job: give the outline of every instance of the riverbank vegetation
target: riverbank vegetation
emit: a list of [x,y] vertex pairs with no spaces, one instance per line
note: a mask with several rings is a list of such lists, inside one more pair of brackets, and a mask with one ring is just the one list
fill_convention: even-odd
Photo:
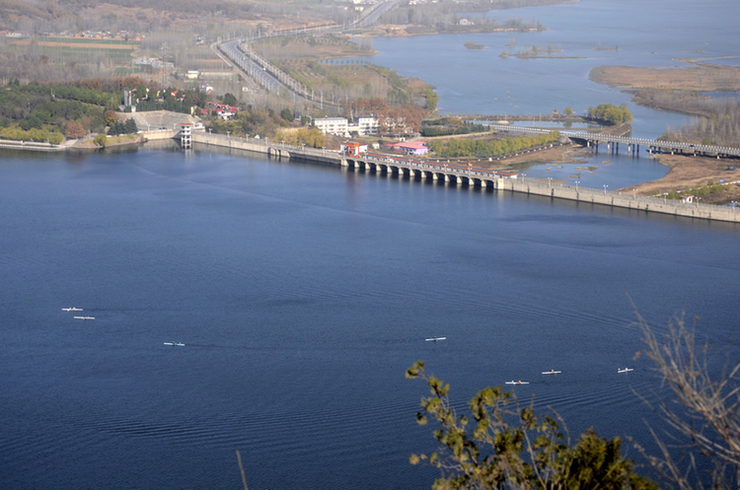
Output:
[[740,91],[740,67],[724,65],[717,65],[689,60],[683,60],[690,65],[685,68],[658,68],[615,66],[600,66],[591,70],[589,77],[592,81],[620,89],[662,89],[682,91],[712,92],[717,91]]
[[7,85],[0,93],[0,134],[3,138],[16,140],[49,141],[57,144],[61,142],[60,137],[64,134],[69,122],[73,121],[81,127],[93,131],[102,130],[105,126],[104,111],[108,108],[118,107],[120,95],[104,91],[102,85],[99,90],[88,88],[87,84],[61,85],[21,84],[15,81]]
[[594,81],[618,88],[622,88],[633,95],[633,102],[652,108],[696,116],[688,125],[667,128],[662,138],[701,144],[723,146],[737,146],[740,136],[740,101],[732,97],[714,98],[710,94],[717,91],[740,91],[740,67],[710,64],[686,59],[690,66],[686,68],[656,69],[639,67],[609,66],[599,67],[592,70],[589,76]]
[[[701,191],[694,195],[701,197],[701,203],[720,205],[740,200],[740,168],[735,159],[718,159],[713,157],[661,154],[656,156],[660,163],[670,168],[668,173],[661,179],[632,186],[620,191],[627,192],[635,192],[641,195],[664,197],[670,195],[693,194],[693,190]],[[715,192],[706,192],[710,186]]]
[[463,139],[453,138],[446,140],[432,140],[427,144],[436,156],[448,158],[471,157],[497,157],[515,153],[525,149],[547,145],[559,141],[560,135],[557,130],[552,132],[535,136],[524,136],[500,139]]
[[456,117],[442,117],[444,118],[431,119],[422,121],[420,132],[423,137],[430,137],[467,134],[476,133],[482,133],[488,131],[488,127],[482,124],[464,121],[460,118]]
[[716,183],[709,181],[704,185],[700,185],[692,188],[686,187],[680,191],[673,191],[663,195],[666,198],[674,200],[681,200],[683,195],[692,195],[699,198],[707,196],[711,194],[720,194],[724,189],[723,183]]
[[[517,31],[521,32],[542,30],[543,26],[536,18],[524,19],[520,16],[516,17],[509,16],[505,20],[499,19],[498,15],[489,15],[490,10],[515,8],[525,6],[544,5],[564,3],[558,0],[475,0],[467,2],[433,2],[403,5],[384,13],[380,18],[380,26],[387,26],[384,31],[386,35],[415,35],[419,34]],[[373,33],[382,35],[383,30],[377,29]],[[463,14],[469,15],[463,18]]]
[[723,146],[737,146],[740,141],[740,100],[732,98],[716,99],[695,95],[682,96],[678,102],[675,97],[669,96],[665,98],[676,107],[680,107],[683,111],[696,116],[688,124],[684,124],[677,127],[673,126],[668,127],[661,138],[667,140],[687,142],[704,145]]
[[139,112],[165,110],[189,114],[193,108],[206,106],[205,92],[197,90],[157,89],[155,84],[136,77],[84,80],[67,83],[34,83],[23,84],[15,80],[6,85],[0,93],[0,126],[4,139],[59,142],[59,135],[63,134],[69,138],[79,138],[90,132],[103,133],[108,125],[120,134],[135,132],[131,130],[132,119],[127,128],[116,126],[115,121],[109,115],[118,110],[123,102],[123,90],[131,91]]
[[607,124],[615,126],[632,122],[633,117],[626,104],[622,104],[618,107],[611,104],[601,104],[596,107],[589,107],[587,113],[588,118],[603,124]]

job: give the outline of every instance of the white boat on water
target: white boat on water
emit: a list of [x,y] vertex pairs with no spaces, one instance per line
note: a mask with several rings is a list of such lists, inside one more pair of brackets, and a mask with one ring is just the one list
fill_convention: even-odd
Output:
[[74,319],[87,320],[94,320],[95,318],[96,317],[88,316],[74,316]]
[[635,369],[624,367],[626,368],[618,368],[618,373],[626,373],[634,370]]
[[164,345],[173,346],[185,346],[185,344],[184,343],[172,341],[173,342],[164,342]]
[[508,381],[504,384],[511,385],[523,385],[530,384],[529,382],[518,380],[520,381],[515,381],[511,380],[513,381]]
[[543,375],[553,375],[560,374],[563,372],[561,371],[557,371],[553,369],[554,370],[542,372]]
[[83,309],[82,308],[70,307],[68,308],[62,308],[62,311],[68,311],[66,312],[75,311],[83,311]]
[[426,338],[425,341],[435,341],[446,340],[446,337],[433,337],[429,338]]

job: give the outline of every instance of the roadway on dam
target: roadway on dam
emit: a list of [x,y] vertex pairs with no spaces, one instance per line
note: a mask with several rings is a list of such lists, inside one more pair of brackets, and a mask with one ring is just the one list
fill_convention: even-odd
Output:
[[465,187],[472,191],[513,192],[608,206],[624,208],[649,213],[657,213],[683,217],[731,222],[740,222],[740,214],[735,207],[688,203],[668,199],[567,185],[561,185],[536,179],[524,178],[507,172],[439,163],[395,155],[364,154],[360,157],[351,157],[328,150],[293,146],[267,139],[239,138],[201,132],[194,132],[192,138],[194,143],[259,153],[277,159],[291,159],[335,166],[382,177],[404,179],[410,181],[431,181],[446,185]]

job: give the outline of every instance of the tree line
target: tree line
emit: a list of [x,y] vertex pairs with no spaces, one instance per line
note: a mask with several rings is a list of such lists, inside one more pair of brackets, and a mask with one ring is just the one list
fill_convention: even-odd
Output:
[[459,118],[447,117],[438,119],[426,120],[422,121],[421,135],[427,137],[453,135],[457,135],[475,133],[485,132],[489,129],[483,124],[463,121]]
[[652,106],[695,115],[688,124],[683,124],[677,127],[673,126],[668,127],[662,137],[666,139],[706,145],[725,146],[737,146],[740,139],[740,101],[735,98],[724,98],[718,99],[689,94],[649,93],[650,99],[644,99],[648,94],[641,94],[641,100],[650,100]]
[[622,104],[618,107],[611,104],[601,104],[596,107],[589,107],[587,113],[587,117],[591,119],[605,124],[618,125],[625,123],[630,123],[633,121],[633,117],[626,104]]
[[438,140],[433,140],[428,143],[429,147],[438,156],[451,158],[462,157],[493,157],[511,154],[525,149],[544,145],[559,141],[560,135],[558,131],[552,131],[552,132],[535,136],[523,136],[498,140],[483,140],[461,139],[453,138],[446,141]]
[[[189,114],[194,107],[206,107],[206,93],[197,89],[177,90],[173,88],[158,89],[152,84],[137,77],[114,79],[98,79],[82,80],[66,84],[54,83],[43,84],[36,82],[21,84],[16,80],[10,82],[0,94],[0,137],[17,140],[61,142],[61,134],[71,138],[79,138],[90,132],[103,133],[108,125],[116,122],[107,119],[106,114],[119,109],[123,101],[123,89],[132,90],[138,111],[167,110]],[[118,127],[113,129],[120,134],[131,133],[131,128]]]

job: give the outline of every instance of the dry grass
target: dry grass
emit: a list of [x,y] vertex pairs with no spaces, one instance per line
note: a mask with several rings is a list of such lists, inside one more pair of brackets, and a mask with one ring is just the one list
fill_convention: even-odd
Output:
[[685,68],[678,68],[662,69],[639,67],[617,66],[603,66],[595,68],[590,72],[589,77],[593,81],[616,88],[670,89],[692,91],[715,91],[720,90],[735,91],[740,90],[740,67],[715,65],[691,61],[685,61],[693,66]]
[[[624,189],[631,191],[636,188],[639,195],[653,195],[678,191],[685,189],[704,186],[709,182],[718,183],[723,179],[726,184],[723,193],[702,196],[702,203],[723,203],[740,199],[740,186],[730,183],[740,181],[740,162],[729,159],[718,159],[711,157],[668,155],[663,154],[657,157],[661,164],[667,165],[671,169],[663,178]],[[729,167],[736,167],[730,171]]]

